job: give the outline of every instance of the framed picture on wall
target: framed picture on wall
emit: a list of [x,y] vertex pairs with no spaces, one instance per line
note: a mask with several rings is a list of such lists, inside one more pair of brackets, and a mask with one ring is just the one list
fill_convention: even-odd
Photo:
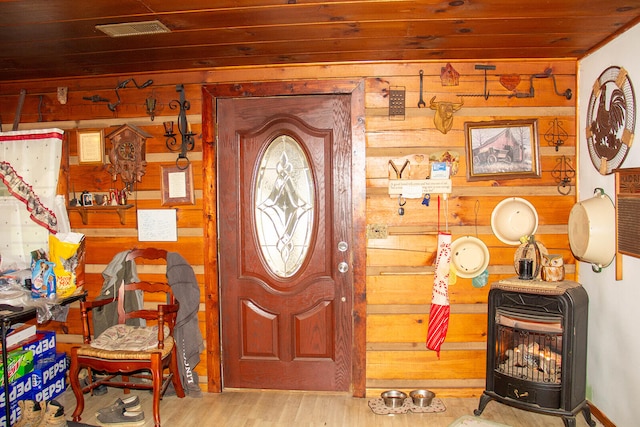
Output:
[[170,166],[161,166],[161,173],[162,177],[161,188],[161,197],[163,206],[183,205],[191,205],[195,204],[195,199],[193,183],[193,171],[190,163],[185,169],[181,169],[174,165]]
[[465,129],[467,164],[467,177],[468,181],[489,180],[498,180],[522,178],[540,178],[539,151],[539,146],[537,126],[537,120],[533,119],[526,120],[509,120],[465,123]]
[[77,130],[77,144],[78,160],[80,164],[95,163],[104,163],[104,135],[103,130]]

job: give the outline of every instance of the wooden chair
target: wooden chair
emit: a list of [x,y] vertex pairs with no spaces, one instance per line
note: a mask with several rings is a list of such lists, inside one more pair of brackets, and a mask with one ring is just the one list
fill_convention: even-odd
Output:
[[[131,389],[144,389],[153,391],[153,414],[155,426],[160,427],[159,402],[171,380],[179,398],[186,396],[180,381],[176,348],[173,338],[173,330],[179,305],[173,296],[169,284],[153,282],[143,281],[129,284],[122,284],[119,288],[117,297],[109,299],[81,302],[84,344],[71,347],[70,381],[77,403],[72,420],[79,422],[84,408],[84,393],[92,390],[101,385],[124,388],[126,394]],[[118,325],[124,325],[127,319],[144,319],[147,325],[144,329],[121,326],[112,326],[110,338],[114,336],[113,329],[124,330],[148,334],[153,327],[157,326],[157,345],[147,350],[120,348],[117,340],[106,349],[92,346],[88,313],[94,308],[103,306],[114,301],[117,303]],[[143,291],[145,296],[149,293],[162,293],[167,302],[157,303],[157,309],[142,309],[125,313],[124,307],[125,291]],[[126,262],[137,258],[152,259],[166,259],[167,251],[151,248],[133,250],[126,256]],[[88,371],[88,385],[80,386],[79,373],[84,368]],[[110,332],[108,329],[94,339],[94,345],[101,341],[101,337]],[[92,372],[104,373],[104,376],[92,375]],[[130,378],[142,378],[142,381],[130,381]],[[155,302],[160,299],[156,295]],[[130,292],[127,297],[133,297]]]

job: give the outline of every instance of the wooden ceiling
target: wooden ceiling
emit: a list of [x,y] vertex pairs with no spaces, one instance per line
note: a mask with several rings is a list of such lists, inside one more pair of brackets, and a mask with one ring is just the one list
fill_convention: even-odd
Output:
[[[640,0],[417,0],[218,0],[2,0],[0,4],[0,81],[58,78],[238,66],[259,66],[272,64],[321,63],[353,61],[484,60],[508,58],[578,58],[638,21],[640,14]],[[170,29],[171,33],[112,38],[95,29],[95,25],[158,20]]]

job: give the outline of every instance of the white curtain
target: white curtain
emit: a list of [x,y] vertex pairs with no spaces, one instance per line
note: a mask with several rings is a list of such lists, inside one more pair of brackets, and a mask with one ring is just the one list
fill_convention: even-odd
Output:
[[59,129],[43,129],[23,131],[0,132],[0,256],[2,256],[0,270],[6,270],[10,268],[28,268],[30,264],[30,251],[41,249],[48,250],[49,233],[58,231],[56,211],[56,191],[61,161],[63,131]]

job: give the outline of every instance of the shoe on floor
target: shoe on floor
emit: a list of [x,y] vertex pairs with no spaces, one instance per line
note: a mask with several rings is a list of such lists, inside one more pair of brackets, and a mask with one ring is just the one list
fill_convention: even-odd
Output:
[[14,427],[38,427],[43,419],[46,413],[44,408],[45,404],[32,400],[19,400],[18,404],[21,410],[21,415],[18,420]]
[[103,384],[100,385],[91,391],[94,396],[100,396],[106,394],[108,391],[108,387]]
[[44,416],[40,423],[36,427],[67,427],[68,424],[64,415],[64,407],[60,403],[55,400],[52,400],[47,403],[41,402],[41,406],[46,407]]
[[121,412],[125,411],[134,412],[139,411],[141,408],[140,401],[137,395],[133,395],[123,399],[119,398],[111,405],[101,409],[96,412],[96,416],[102,413],[113,412]]
[[97,419],[100,426],[117,427],[119,426],[126,427],[143,426],[145,422],[144,418],[144,414],[142,411],[138,412],[131,412],[125,410],[121,412],[116,411],[103,413],[98,414]]

